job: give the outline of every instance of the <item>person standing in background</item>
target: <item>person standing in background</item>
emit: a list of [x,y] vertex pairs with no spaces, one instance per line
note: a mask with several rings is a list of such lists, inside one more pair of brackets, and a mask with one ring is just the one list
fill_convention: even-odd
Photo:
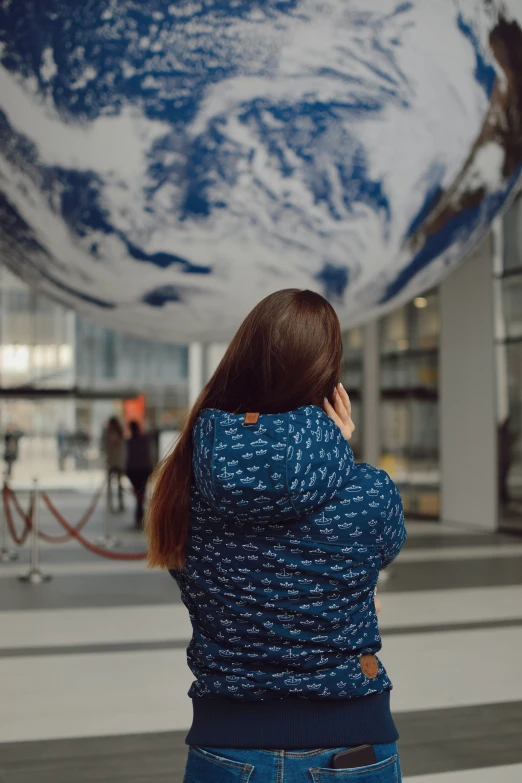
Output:
[[12,468],[13,464],[18,458],[18,443],[22,433],[12,426],[10,423],[7,427],[4,438],[4,450],[5,472],[6,477],[10,478],[12,474]]
[[60,472],[65,471],[65,461],[70,452],[71,441],[70,434],[64,424],[60,421],[56,434],[58,465]]
[[127,441],[126,473],[133,487],[136,499],[135,522],[135,528],[141,531],[144,511],[144,501],[147,482],[153,468],[149,438],[146,434],[142,433],[139,423],[136,421],[131,421],[129,425],[130,433],[130,437]]
[[103,434],[103,450],[106,458],[107,478],[107,502],[109,510],[113,512],[113,506],[112,483],[114,478],[116,478],[118,494],[118,505],[119,511],[124,511],[122,479],[126,461],[125,442],[122,425],[116,417],[111,417]]

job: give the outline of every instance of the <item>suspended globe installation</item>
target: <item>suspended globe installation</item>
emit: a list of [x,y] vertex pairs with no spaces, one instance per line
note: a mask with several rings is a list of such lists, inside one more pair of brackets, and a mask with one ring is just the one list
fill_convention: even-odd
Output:
[[145,336],[174,342],[228,340],[242,318],[261,297],[283,287],[314,288],[333,302],[346,328],[381,314],[439,282],[479,241],[516,188],[522,171],[522,5],[520,0],[411,0],[178,0],[174,2],[123,0],[48,0],[0,1],[0,260],[24,280],[68,306],[108,326]]

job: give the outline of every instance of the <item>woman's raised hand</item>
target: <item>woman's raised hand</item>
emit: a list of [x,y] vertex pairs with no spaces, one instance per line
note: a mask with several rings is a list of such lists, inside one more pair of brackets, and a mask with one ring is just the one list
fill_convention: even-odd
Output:
[[346,440],[350,440],[355,427],[351,417],[351,405],[349,397],[341,382],[334,390],[333,397],[333,407],[326,397],[324,400],[324,409],[327,415],[337,424]]

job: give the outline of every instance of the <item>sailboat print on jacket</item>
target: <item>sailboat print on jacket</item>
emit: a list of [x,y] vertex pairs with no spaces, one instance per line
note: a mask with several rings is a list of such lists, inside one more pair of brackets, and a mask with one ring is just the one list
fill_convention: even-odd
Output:
[[185,570],[170,572],[180,586],[182,599],[189,611],[194,634],[186,655],[195,678],[188,695],[194,698],[219,696],[244,701],[279,699],[291,694],[294,698],[329,700],[379,693],[392,687],[381,661],[374,679],[364,676],[359,661],[362,653],[378,654],[381,644],[373,598],[379,569],[393,561],[406,538],[401,500],[395,485],[383,471],[354,463],[352,452],[337,426],[318,408],[310,405],[282,415],[261,414],[256,426],[244,426],[244,415],[203,409],[193,431],[194,480],[191,491],[191,511]]

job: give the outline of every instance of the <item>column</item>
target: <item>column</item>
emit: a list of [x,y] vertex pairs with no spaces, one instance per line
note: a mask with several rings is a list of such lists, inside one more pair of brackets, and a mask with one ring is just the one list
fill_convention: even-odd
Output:
[[205,346],[206,350],[205,375],[205,382],[207,382],[216,370],[228,347],[228,343],[211,343]]
[[475,526],[493,531],[497,529],[497,455],[493,283],[493,241],[490,233],[477,249],[440,285],[440,410],[442,517],[444,522]]
[[189,343],[188,362],[188,406],[192,407],[200,393],[204,385],[204,347],[202,343],[198,342]]

